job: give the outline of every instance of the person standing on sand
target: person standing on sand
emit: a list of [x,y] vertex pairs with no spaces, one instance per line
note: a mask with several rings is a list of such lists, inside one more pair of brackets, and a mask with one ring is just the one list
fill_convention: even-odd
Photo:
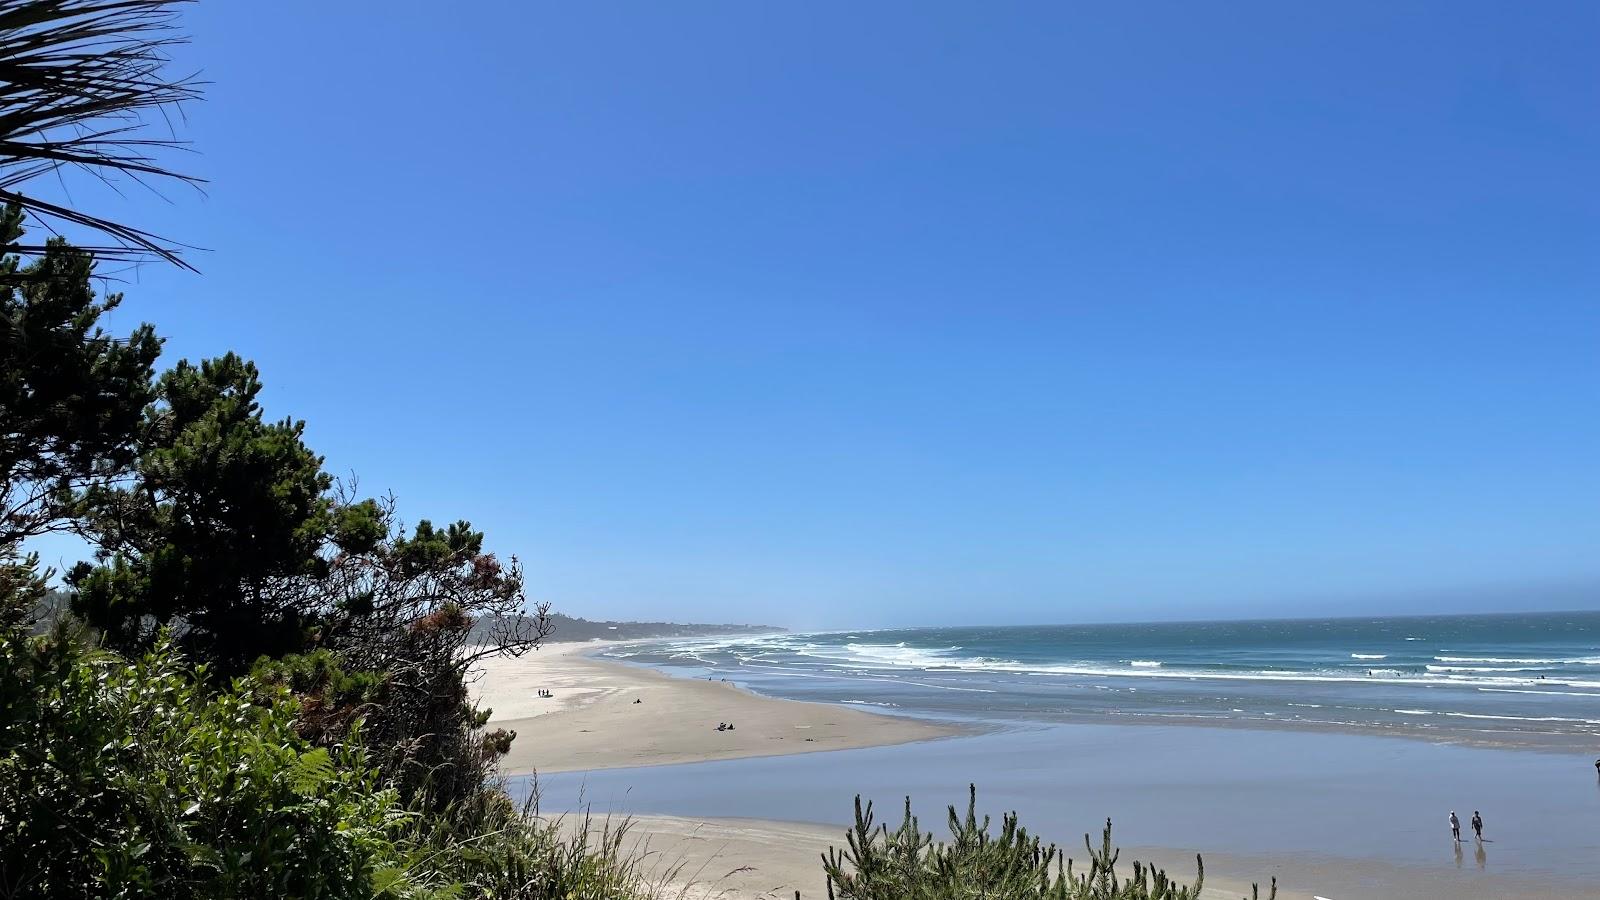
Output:
[[1453,839],[1458,842],[1461,840],[1460,831],[1460,821],[1456,813],[1452,810],[1449,815],[1449,821]]
[[1476,839],[1481,842],[1482,840],[1483,821],[1479,812],[1475,809],[1471,822],[1471,826],[1475,834]]

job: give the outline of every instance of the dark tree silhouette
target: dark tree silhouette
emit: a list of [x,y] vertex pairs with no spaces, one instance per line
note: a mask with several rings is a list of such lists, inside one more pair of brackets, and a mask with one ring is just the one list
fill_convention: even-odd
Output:
[[[183,102],[199,98],[199,84],[192,76],[174,77],[169,72],[169,48],[185,39],[176,30],[176,6],[190,0],[0,0],[0,203],[16,203],[49,234],[73,226],[106,239],[101,243],[73,241],[95,259],[123,261],[158,258],[192,269],[181,257],[182,245],[126,223],[80,209],[73,201],[51,202],[25,192],[24,187],[43,176],[59,176],[64,168],[81,170],[114,189],[127,180],[146,186],[165,179],[198,186],[200,179],[177,172],[162,163],[164,152],[183,147],[171,125]],[[13,245],[9,250],[25,254],[42,253],[45,245]],[[26,274],[14,271],[5,277],[14,282]]]
[[11,252],[21,235],[22,210],[14,203],[0,208],[0,328],[0,556],[16,551],[23,540],[51,531],[74,529],[76,500],[91,486],[110,484],[127,475],[136,457],[135,430],[154,395],[151,372],[162,347],[151,326],[143,324],[124,337],[114,337],[102,328],[103,316],[121,303],[121,295],[96,296],[92,259],[56,238],[27,264]]

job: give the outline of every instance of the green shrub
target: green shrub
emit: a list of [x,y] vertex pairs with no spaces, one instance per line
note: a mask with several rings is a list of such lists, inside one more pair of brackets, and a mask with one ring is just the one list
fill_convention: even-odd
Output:
[[138,660],[88,648],[60,633],[33,638],[14,627],[0,630],[0,898],[90,897],[231,898],[521,898],[525,900],[635,900],[644,894],[631,862],[620,852],[621,831],[593,840],[585,833],[568,836],[490,784],[433,815],[406,809],[363,748],[359,732],[336,744],[314,744],[297,731],[304,724],[298,702],[279,684],[243,677],[221,691],[210,687],[202,667],[189,669],[166,640]]
[[539,817],[532,800],[519,806],[498,789],[484,789],[469,800],[433,816],[417,820],[416,841],[470,897],[499,900],[640,900],[651,895],[638,869],[639,860],[622,850],[627,824],[595,828],[586,818],[582,828],[564,829],[561,822]]
[[[999,835],[990,834],[990,817],[977,818],[975,787],[969,787],[969,805],[965,816],[958,815],[956,807],[948,807],[950,842],[938,842],[921,830],[907,797],[903,822],[892,832],[887,824],[875,826],[872,805],[856,797],[854,829],[847,833],[847,849],[833,848],[823,857],[829,897],[851,900],[1097,900],[1197,900],[1203,881],[1203,865],[1197,856],[1197,877],[1192,887],[1170,880],[1162,870],[1132,862],[1126,879],[1119,878],[1116,868],[1119,854],[1112,846],[1109,819],[1098,850],[1084,837],[1090,864],[1088,873],[1075,872],[1073,864],[1054,844],[1046,844],[1019,825],[1016,813],[1004,814]],[[1268,900],[1277,896],[1274,880]]]
[[360,749],[312,747],[294,732],[294,703],[283,692],[260,696],[258,686],[244,681],[212,694],[165,643],[133,663],[114,654],[85,650],[62,638],[9,638],[0,643],[0,897],[159,896],[164,898],[267,897],[365,897],[427,893],[408,877],[408,858],[395,843],[410,817],[376,780]]

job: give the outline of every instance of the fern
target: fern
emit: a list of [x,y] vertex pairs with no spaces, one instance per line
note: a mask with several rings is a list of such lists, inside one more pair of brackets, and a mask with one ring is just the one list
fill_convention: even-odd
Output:
[[301,754],[288,773],[289,782],[295,793],[308,797],[317,795],[322,787],[335,777],[335,768],[330,755],[325,748],[318,747]]

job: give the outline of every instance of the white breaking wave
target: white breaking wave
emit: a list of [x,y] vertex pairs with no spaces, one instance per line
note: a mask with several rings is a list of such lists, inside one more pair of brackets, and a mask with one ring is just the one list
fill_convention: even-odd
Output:
[[1588,719],[1548,716],[1542,717],[1529,717],[1467,713],[1461,712],[1446,712],[1442,715],[1454,717],[1489,720],[1541,722],[1566,722],[1588,724],[1600,724],[1600,721]]
[[1586,692],[1551,691],[1547,690],[1480,687],[1476,689],[1482,692],[1499,693],[1533,694],[1540,695],[1570,696],[1589,697],[1600,699],[1600,693]]
[[887,664],[898,667],[921,668],[937,668],[950,666],[961,662],[961,658],[954,658],[950,655],[962,648],[958,646],[930,649],[907,647],[904,641],[893,645],[851,643],[843,646],[851,656],[850,661]]
[[[1600,689],[1600,682],[1555,675],[1538,680],[1525,673],[1547,664],[1600,665],[1600,656],[1563,659],[1441,655],[1434,658],[1445,663],[1471,662],[1488,664],[1479,666],[1431,665],[1421,671],[1390,668],[1305,670],[1263,668],[1255,671],[1219,671],[1203,666],[1192,667],[1155,660],[1029,662],[1008,658],[962,655],[960,645],[927,648],[907,646],[906,642],[833,641],[820,635],[777,635],[679,639],[658,650],[685,661],[714,666],[713,654],[729,653],[739,665],[799,676],[813,664],[823,671],[837,666],[855,675],[904,680],[904,674],[920,671],[932,674],[966,672],[1021,676],[1125,679],[1136,678],[1173,679],[1192,681],[1384,684],[1439,684],[1482,689],[1565,688]],[[940,682],[926,687],[989,693],[993,690]],[[777,655],[788,653],[813,662],[786,665]],[[1353,660],[1380,660],[1390,655],[1351,653]],[[632,650],[611,655],[635,656]]]
[[1441,656],[1434,656],[1435,661],[1454,663],[1487,663],[1513,665],[1517,664],[1532,665],[1600,665],[1600,656],[1565,658],[1525,658],[1491,657]]
[[[1539,683],[1553,686],[1600,687],[1600,683],[1585,683],[1553,678],[1541,683],[1506,668],[1490,668],[1481,673],[1454,671],[1449,667],[1432,667],[1435,671],[1409,674],[1397,668],[1376,668],[1365,672],[1266,670],[1251,672],[1221,672],[1203,669],[1171,668],[1156,660],[1127,660],[1127,668],[1087,661],[1075,663],[1028,663],[1013,659],[956,655],[962,647],[924,648],[908,647],[902,642],[894,644],[849,643],[842,645],[812,645],[796,651],[799,655],[833,661],[859,670],[885,672],[916,670],[935,672],[957,671],[1015,675],[1314,683],[1414,684],[1421,680],[1474,686],[1483,685],[1530,686]],[[956,687],[948,685],[927,685],[949,690]],[[1504,677],[1493,677],[1496,672],[1506,673]]]
[[1421,716],[1440,715],[1450,717],[1485,720],[1535,722],[1561,722],[1585,724],[1600,724],[1600,721],[1588,719],[1553,716],[1532,717],[1429,710],[1413,709],[1396,709],[1392,711],[1401,715]]
[[1540,666],[1457,666],[1425,665],[1425,670],[1432,672],[1472,672],[1493,673],[1531,671],[1542,671],[1546,667]]

